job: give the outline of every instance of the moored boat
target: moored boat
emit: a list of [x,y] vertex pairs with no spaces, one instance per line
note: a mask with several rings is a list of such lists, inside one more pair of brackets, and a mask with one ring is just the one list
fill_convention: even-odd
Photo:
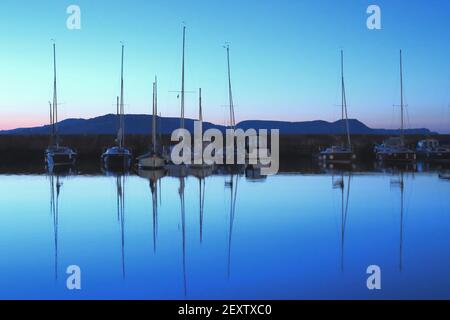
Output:
[[320,157],[323,162],[334,163],[350,163],[356,159],[356,156],[352,150],[353,149],[343,146],[332,146],[320,152]]
[[376,159],[379,161],[396,161],[411,162],[416,160],[416,153],[411,149],[405,146],[401,138],[397,137],[391,137],[383,142],[383,143],[375,147]]
[[157,115],[157,80],[155,76],[155,81],[153,84],[153,104],[152,127],[152,132],[151,136],[152,140],[152,146],[151,151],[137,158],[138,162],[138,167],[142,169],[158,169],[163,168],[166,162],[162,154],[159,150],[157,140],[157,123],[156,119]]
[[122,43],[121,68],[121,85],[120,102],[117,96],[117,102],[116,106],[117,110],[118,128],[116,141],[117,145],[109,148],[102,154],[101,159],[103,166],[109,170],[126,170],[130,167],[132,158],[132,154],[130,150],[125,147],[124,102],[123,67],[124,50],[124,46]]
[[446,146],[441,146],[438,140],[434,139],[426,139],[420,140],[417,144],[416,151],[418,158],[428,161],[445,162],[450,162],[450,147]]
[[48,166],[67,165],[71,165],[75,164],[77,153],[73,150],[71,148],[57,145],[53,145],[48,147],[45,151],[45,159]]
[[346,99],[346,95],[344,77],[343,51],[341,49],[341,116],[342,121],[345,125],[345,130],[347,138],[347,145],[337,146],[335,145],[327,148],[321,151],[319,156],[319,160],[325,163],[350,163],[356,159],[356,155],[353,151],[351,141],[349,125],[347,108]]
[[414,162],[416,159],[416,153],[411,149],[405,146],[404,135],[404,111],[403,88],[403,78],[402,55],[402,50],[400,50],[400,100],[401,118],[401,122],[400,137],[393,137],[386,140],[381,144],[376,146],[374,149],[377,161],[388,162],[394,161],[395,162]]
[[56,46],[53,42],[53,59],[54,71],[53,94],[53,103],[49,102],[50,108],[50,125],[51,129],[50,140],[50,145],[46,149],[44,153],[45,155],[45,161],[48,167],[52,167],[62,165],[74,165],[76,160],[77,153],[69,147],[65,146],[61,146],[59,143],[60,141],[58,133],[58,108],[57,93],[56,60]]

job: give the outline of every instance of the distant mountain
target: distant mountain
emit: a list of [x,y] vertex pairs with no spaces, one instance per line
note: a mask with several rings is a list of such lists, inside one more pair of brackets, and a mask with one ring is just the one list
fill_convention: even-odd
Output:
[[[249,120],[238,123],[236,128],[241,128],[245,130],[252,128],[257,130],[262,129],[279,129],[281,134],[311,134],[315,135],[330,134],[340,134],[345,133],[345,123],[341,120],[334,122],[328,122],[319,120],[315,121],[297,122],[256,120]],[[89,119],[70,119],[64,120],[58,123],[58,130],[61,135],[78,135],[101,134],[115,134],[117,130],[117,115],[109,114]],[[150,134],[151,131],[152,115],[125,115],[125,130],[127,134]],[[349,119],[350,133],[355,134],[380,135],[394,135],[399,134],[399,130],[379,129],[373,129],[368,127],[363,123],[355,119]],[[51,128],[48,124],[44,126],[0,131],[0,134],[35,135],[49,134]],[[157,119],[160,132],[164,134],[169,134],[179,127],[180,122],[179,118],[169,117],[158,117]],[[409,129],[405,130],[405,134],[418,134],[422,135],[433,134],[430,130],[423,128],[417,129]],[[205,121],[203,125],[204,130],[214,128],[224,131],[225,127],[221,125],[216,125]],[[185,119],[185,126],[189,131],[193,131],[194,125],[194,119]]]

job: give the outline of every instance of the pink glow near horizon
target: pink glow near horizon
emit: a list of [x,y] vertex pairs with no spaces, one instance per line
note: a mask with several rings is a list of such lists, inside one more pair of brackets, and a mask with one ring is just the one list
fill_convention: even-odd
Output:
[[[0,120],[0,130],[9,130],[19,128],[39,127],[48,124],[48,119],[41,115],[11,114]],[[272,120],[277,121],[298,122],[320,120],[331,122],[338,120],[336,119],[319,117],[310,114],[306,115],[297,115],[294,117],[278,116],[280,117],[260,117],[256,118],[249,115],[244,115],[237,117],[237,122],[248,120]],[[392,123],[388,124],[384,119],[380,119],[371,119],[371,121],[358,119],[359,120],[369,127],[375,129],[398,129],[398,126],[392,125]],[[413,125],[414,128],[424,127],[429,129],[432,131],[437,131],[443,133],[449,133],[450,129],[439,123],[431,123],[427,126]],[[220,125],[224,125],[224,117],[210,117],[209,119],[205,119],[205,121]],[[96,117],[99,115],[76,115],[69,117],[64,117],[62,120],[69,118],[82,118],[87,119]]]
[[16,115],[8,115],[10,116],[0,119],[0,130],[9,130],[18,128],[37,127],[48,124],[48,119],[44,119],[44,117],[40,116],[36,116],[30,117],[32,116]]

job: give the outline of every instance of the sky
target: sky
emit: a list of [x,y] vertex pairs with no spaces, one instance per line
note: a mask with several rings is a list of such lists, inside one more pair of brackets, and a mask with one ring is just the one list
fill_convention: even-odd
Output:
[[[103,0],[39,1],[1,0],[0,15],[2,47],[0,51],[0,130],[48,124],[48,101],[52,99],[52,38],[56,41],[57,54],[59,118],[89,118],[115,112],[115,100],[120,91],[120,41],[125,43],[125,112],[137,114],[151,113],[153,77],[158,76],[158,105],[162,116],[179,116],[180,102],[175,92],[181,88],[181,65],[182,25],[186,24],[186,117],[196,118],[198,113],[198,88],[202,88],[203,112],[206,121],[222,124],[226,122],[228,97],[225,42],[230,44],[231,71],[236,120],[263,119],[297,121],[318,120],[336,121],[340,116],[340,49],[344,50],[348,114],[375,128],[398,128],[400,121],[399,108],[394,106],[400,104],[399,49],[403,49],[404,85],[408,127],[426,127],[439,132],[450,132],[450,1],[446,0],[340,0],[151,0],[107,1]],[[366,8],[373,3],[381,8],[381,30],[368,30]],[[67,7],[73,4],[81,9],[81,30],[71,30],[66,27]]]

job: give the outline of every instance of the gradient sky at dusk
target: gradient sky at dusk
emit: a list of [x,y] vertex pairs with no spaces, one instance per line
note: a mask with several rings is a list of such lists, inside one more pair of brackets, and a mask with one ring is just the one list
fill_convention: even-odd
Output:
[[[230,41],[233,88],[237,121],[248,119],[274,119],[296,121],[322,119],[331,121],[339,118],[339,52],[342,47],[345,53],[347,96],[350,117],[359,119],[372,127],[396,128],[399,123],[399,110],[392,106],[399,103],[399,48],[404,49],[405,97],[408,108],[408,127],[425,127],[442,132],[450,132],[450,1],[444,0],[383,0],[366,1],[360,0],[226,0],[154,0],[106,1],[102,0],[40,1],[1,0],[0,11],[2,49],[0,53],[0,130],[48,123],[48,102],[52,96],[52,65],[51,38],[56,39],[59,83],[60,118],[87,118],[115,112],[115,96],[119,94],[120,40],[125,41],[125,100],[127,113],[151,113],[152,79],[158,76],[160,110],[163,116],[179,116],[179,99],[171,90],[180,90],[181,62],[181,30],[183,20],[187,26],[186,71],[186,90],[195,91],[202,86],[205,120],[224,124],[227,100],[226,53],[221,45]],[[371,4],[380,5],[382,15],[382,31],[366,29],[366,8]],[[81,30],[67,30],[66,25],[66,9],[72,3],[81,7]],[[187,93],[186,98],[186,116],[197,116],[197,94]]]

